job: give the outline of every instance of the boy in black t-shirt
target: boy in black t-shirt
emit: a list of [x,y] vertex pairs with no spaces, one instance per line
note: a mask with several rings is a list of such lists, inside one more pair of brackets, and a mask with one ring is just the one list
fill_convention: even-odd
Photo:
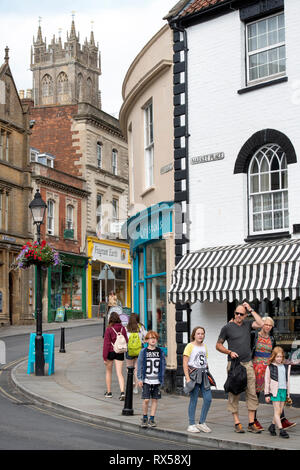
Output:
[[[139,387],[143,387],[142,393],[143,405],[143,410],[142,427],[156,427],[156,422],[154,420],[158,404],[157,400],[161,398],[160,386],[163,385],[165,368],[165,357],[163,349],[157,346],[159,335],[154,331],[149,331],[145,338],[145,342],[149,342],[147,348],[142,349],[138,358],[138,367],[137,376],[139,381],[138,383]],[[150,417],[148,422],[148,410],[150,399],[152,399]]]

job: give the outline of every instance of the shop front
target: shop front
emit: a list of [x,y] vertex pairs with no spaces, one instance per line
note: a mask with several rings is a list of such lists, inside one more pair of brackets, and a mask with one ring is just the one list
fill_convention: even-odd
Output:
[[71,254],[60,253],[60,256],[62,263],[56,266],[51,266],[48,270],[48,322],[55,321],[56,314],[58,308],[65,307],[66,319],[86,318],[86,269],[88,262],[88,257]]
[[[101,302],[105,302],[109,292],[113,290],[116,294],[119,302],[122,306],[131,309],[131,271],[132,267],[131,263],[129,247],[127,243],[109,240],[100,240],[94,237],[88,237],[88,250],[90,262],[88,268],[88,317],[96,316]],[[109,267],[109,274],[105,280],[105,267]]]
[[140,320],[145,326],[147,330],[155,330],[159,335],[159,346],[163,347],[166,353],[168,352],[168,326],[170,316],[172,325],[174,322],[174,312],[171,313],[172,306],[168,305],[167,298],[167,290],[168,282],[173,255],[172,242],[172,220],[173,202],[163,202],[148,208],[132,217],[127,222],[122,231],[125,236],[125,230],[130,242],[130,249],[133,260],[133,287],[134,311],[140,315]]
[[300,239],[285,239],[274,241],[266,241],[221,247],[207,248],[185,255],[174,269],[169,297],[173,303],[189,304],[191,308],[191,328],[197,324],[204,325],[207,331],[206,338],[209,351],[211,368],[217,382],[222,385],[226,381],[225,364],[226,358],[215,350],[215,346],[221,327],[233,317],[233,313],[237,304],[245,301],[249,302],[253,309],[263,317],[268,316],[274,320],[273,334],[277,345],[284,349],[286,361],[292,365],[291,372],[291,392],[299,396],[300,392]]

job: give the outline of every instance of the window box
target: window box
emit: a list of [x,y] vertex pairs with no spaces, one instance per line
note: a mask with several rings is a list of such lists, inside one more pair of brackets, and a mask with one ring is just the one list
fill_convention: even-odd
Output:
[[64,232],[64,238],[67,239],[74,239],[74,229],[65,229]]

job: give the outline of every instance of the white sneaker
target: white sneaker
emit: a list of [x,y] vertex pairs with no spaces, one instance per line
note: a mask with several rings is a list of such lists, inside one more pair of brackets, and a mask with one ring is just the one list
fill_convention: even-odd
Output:
[[138,388],[136,387],[134,387],[133,392],[134,394],[138,394]]
[[198,433],[200,432],[197,426],[198,425],[189,425],[187,429],[188,432],[194,433]]
[[207,423],[201,423],[203,424],[198,424],[196,425],[198,429],[199,430],[207,433],[211,432],[211,429],[205,424]]

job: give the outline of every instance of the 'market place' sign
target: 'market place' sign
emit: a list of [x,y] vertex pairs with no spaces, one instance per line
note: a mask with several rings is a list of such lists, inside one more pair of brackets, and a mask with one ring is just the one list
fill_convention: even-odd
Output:
[[225,156],[224,152],[219,152],[217,153],[209,154],[200,156],[192,157],[191,156],[190,163],[193,165],[197,164],[204,163],[221,160],[225,158]]

